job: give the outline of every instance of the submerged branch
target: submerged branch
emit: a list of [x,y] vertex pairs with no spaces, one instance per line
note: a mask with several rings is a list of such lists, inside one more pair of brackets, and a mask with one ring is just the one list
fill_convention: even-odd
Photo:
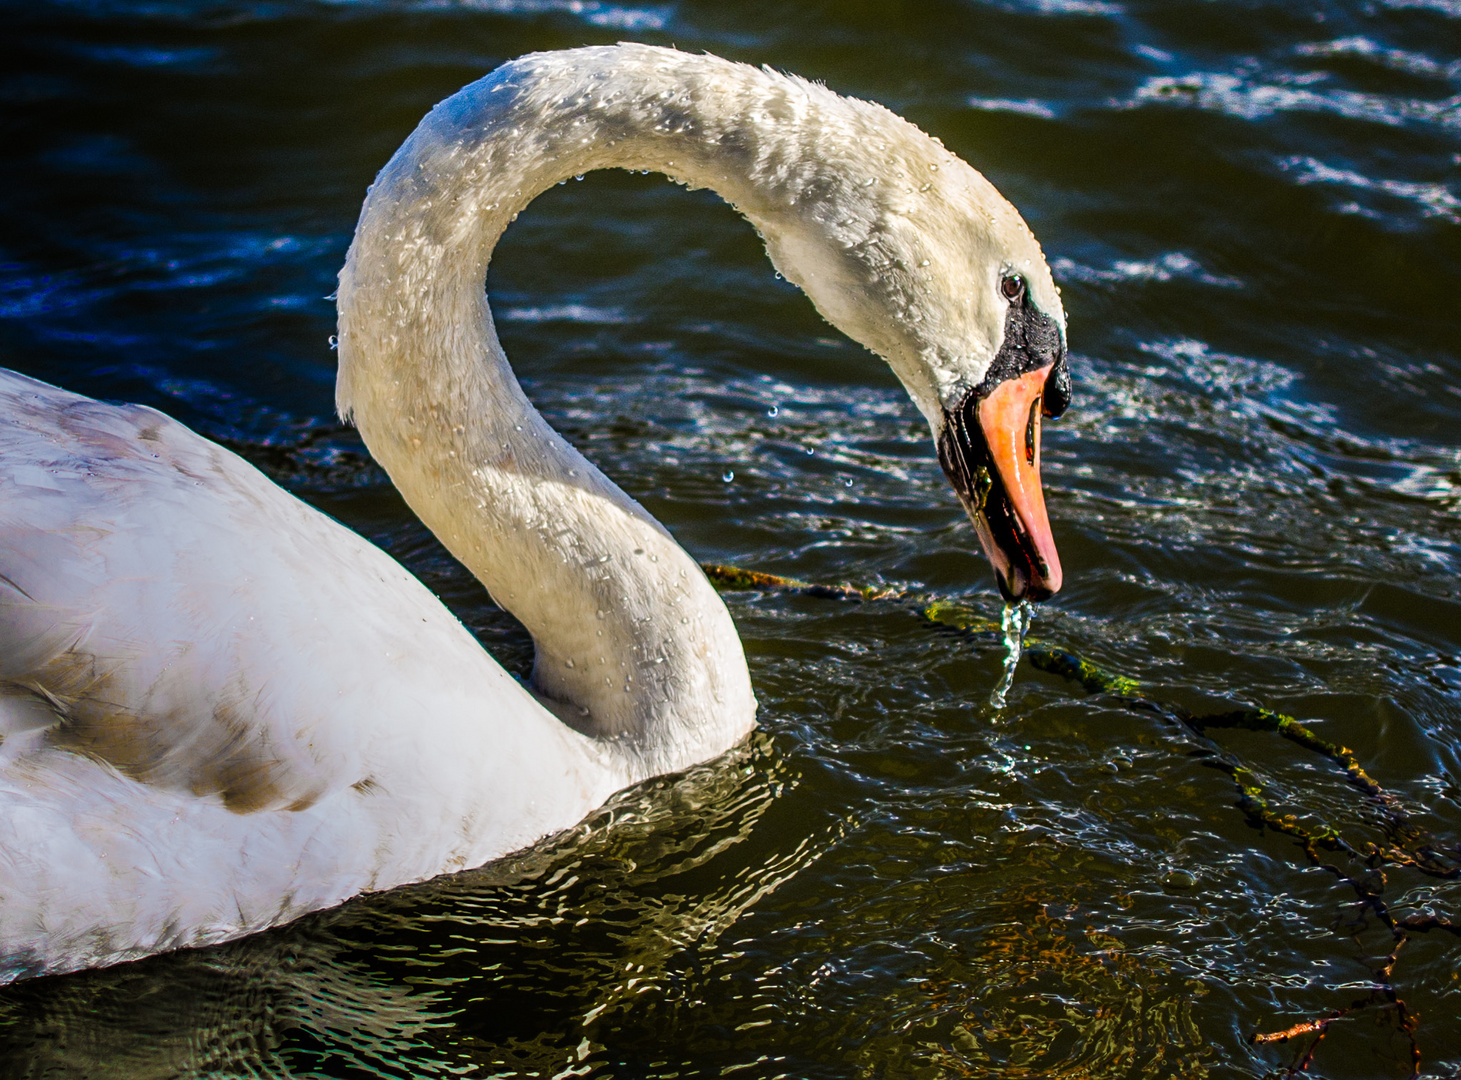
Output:
[[1318,1032],[1322,1036],[1329,1024],[1345,1015],[1348,1010],[1337,1010],[1317,1020],[1305,1021],[1278,1032],[1253,1034],[1248,1041],[1252,1044],[1281,1043],[1302,1035]]

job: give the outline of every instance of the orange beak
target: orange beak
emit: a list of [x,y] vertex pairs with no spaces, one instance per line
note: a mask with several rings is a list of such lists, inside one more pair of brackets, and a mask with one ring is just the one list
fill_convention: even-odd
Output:
[[1040,478],[1040,447],[1043,394],[1054,363],[998,383],[986,396],[965,403],[950,416],[939,446],[941,462],[969,514],[1006,599],[1044,600],[1058,591],[1062,583],[1062,571],[1048,520]]
[[[1002,383],[975,406],[978,423],[984,435],[996,480],[986,500],[985,512],[975,519],[976,530],[986,553],[1001,580],[1002,590],[1011,598],[1047,599],[1062,587],[1062,570],[1047,515],[1040,475],[1042,394],[1053,364]],[[1004,506],[990,505],[1003,488]]]

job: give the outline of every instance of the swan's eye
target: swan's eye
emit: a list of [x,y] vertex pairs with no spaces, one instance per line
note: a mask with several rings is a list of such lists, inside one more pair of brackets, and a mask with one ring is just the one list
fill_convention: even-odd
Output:
[[1023,294],[1025,290],[1025,283],[1023,277],[1017,274],[1012,274],[1004,277],[1001,282],[1000,289],[1005,298],[1011,301],[1018,300]]

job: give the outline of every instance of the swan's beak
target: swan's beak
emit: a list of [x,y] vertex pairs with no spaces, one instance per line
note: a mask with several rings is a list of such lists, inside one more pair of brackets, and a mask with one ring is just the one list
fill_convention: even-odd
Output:
[[959,407],[946,415],[945,428],[939,439],[939,459],[975,527],[986,555],[994,567],[1002,595],[1008,600],[1050,598],[1062,585],[1062,573],[1046,510],[1040,476],[1041,416],[1046,383],[1054,364],[1005,379],[983,395],[972,393]]

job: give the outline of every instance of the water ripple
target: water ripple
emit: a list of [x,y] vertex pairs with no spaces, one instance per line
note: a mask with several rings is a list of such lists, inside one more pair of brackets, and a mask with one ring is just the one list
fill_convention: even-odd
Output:
[[1175,76],[1152,76],[1139,85],[1129,102],[1130,106],[1156,105],[1197,108],[1219,112],[1247,120],[1260,120],[1291,112],[1324,113],[1388,126],[1431,125],[1450,130],[1461,128],[1461,94],[1434,100],[1335,88],[1313,89],[1327,77],[1324,72],[1296,73],[1260,71],[1255,63],[1234,72],[1196,72]]
[[[895,585],[909,596],[852,603],[765,589],[727,593],[761,702],[761,734],[725,761],[633,791],[581,827],[499,865],[358,902],[243,942],[0,992],[0,1077],[458,1075],[902,1077],[1264,1076],[1297,1064],[1308,1046],[1247,1040],[1345,1006],[1372,984],[1395,940],[1351,888],[1245,812],[1231,769],[1261,786],[1274,812],[1358,844],[1387,841],[1382,812],[1325,759],[1263,730],[1191,731],[1176,716],[1266,705],[1341,744],[1444,845],[1461,833],[1461,364],[1454,311],[1461,288],[1461,73],[1456,0],[1113,3],[1078,0],[957,0],[923,5],[780,5],[622,0],[214,0],[184,5],[143,0],[1,1],[0,94],[10,167],[0,175],[0,349],[7,364],[80,391],[159,405],[239,451],[282,484],[386,546],[517,673],[531,671],[533,641],[422,528],[332,409],[334,280],[368,181],[430,104],[512,54],[629,36],[771,64],[898,107],[980,168],[1022,209],[1051,258],[1069,318],[1074,405],[1044,430],[1044,476],[1068,584],[1040,613],[1031,635],[1142,684],[1149,708],[1022,666],[998,716],[986,704],[1001,671],[997,596],[976,538],[939,469],[927,425],[882,362],[832,331],[793,287],[775,278],[753,230],[713,197],[640,176],[599,173],[538,198],[494,252],[489,290],[504,343],[544,415],[666,523],[697,557],[829,582]],[[1455,943],[1415,934],[1393,968],[1429,1076],[1461,1070]],[[1394,1010],[1370,1009],[1333,1028],[1307,1071],[1340,1080],[1411,1069]],[[1457,881],[1389,865],[1383,895],[1391,910],[1461,918]],[[967,612],[965,631],[920,617],[927,602]]]
[[[1312,157],[1294,155],[1279,162],[1281,169],[1292,172],[1298,184],[1326,184],[1368,194],[1388,196],[1395,201],[1414,205],[1424,217],[1440,217],[1452,223],[1461,223],[1461,201],[1446,184],[1439,182],[1417,182],[1388,179],[1372,179],[1354,170],[1333,167]],[[1360,214],[1382,220],[1393,220],[1393,216],[1355,201],[1348,201],[1337,205],[1338,212]]]

